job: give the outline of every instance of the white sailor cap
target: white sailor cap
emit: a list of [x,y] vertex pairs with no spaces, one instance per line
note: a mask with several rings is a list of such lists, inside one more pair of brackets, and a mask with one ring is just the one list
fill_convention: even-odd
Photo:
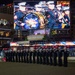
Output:
[[37,8],[41,8],[42,6],[43,5],[36,4],[35,7]]
[[56,5],[56,7],[61,7],[61,4],[57,4],[59,5]]
[[46,3],[46,1],[41,1],[40,0],[39,5],[45,5]]
[[70,9],[70,7],[63,7],[63,11],[64,10],[66,11]]
[[48,1],[47,4],[54,4],[54,1]]
[[20,6],[25,6],[26,4],[26,2],[22,2],[17,4]]

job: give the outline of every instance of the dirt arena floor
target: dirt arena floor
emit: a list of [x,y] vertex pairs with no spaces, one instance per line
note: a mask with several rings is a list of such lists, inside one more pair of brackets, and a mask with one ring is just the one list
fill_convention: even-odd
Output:
[[54,66],[39,64],[35,64],[25,63],[11,62],[0,62],[0,75],[75,75],[75,62],[70,62],[68,63],[68,67],[62,67],[64,66],[60,67],[58,66]]

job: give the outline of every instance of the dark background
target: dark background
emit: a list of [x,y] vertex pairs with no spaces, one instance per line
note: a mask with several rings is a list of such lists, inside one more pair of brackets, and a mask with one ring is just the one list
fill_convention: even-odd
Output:
[[13,3],[13,0],[0,0],[0,4],[6,4]]

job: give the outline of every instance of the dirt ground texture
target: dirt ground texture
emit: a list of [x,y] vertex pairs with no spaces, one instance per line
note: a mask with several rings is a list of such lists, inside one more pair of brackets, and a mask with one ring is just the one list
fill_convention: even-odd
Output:
[[0,75],[75,75],[75,62],[70,62],[68,63],[68,67],[62,67],[64,66],[60,67],[58,66],[54,66],[39,64],[35,64],[31,63],[33,64],[28,63],[24,63],[12,62],[0,62]]

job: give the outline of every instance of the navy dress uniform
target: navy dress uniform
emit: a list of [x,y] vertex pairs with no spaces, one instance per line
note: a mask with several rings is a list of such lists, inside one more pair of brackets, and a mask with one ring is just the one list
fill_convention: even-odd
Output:
[[66,28],[70,28],[70,17],[66,14],[68,10],[69,13],[70,10],[69,9],[65,9],[63,13],[64,13],[64,16],[63,16],[65,24],[66,24],[65,27]]
[[6,54],[6,61],[9,62],[9,51],[7,51]]
[[29,51],[30,50],[26,49],[26,63],[29,63]]
[[36,58],[36,50],[34,50],[33,53],[33,63],[37,62],[36,61],[35,56]]
[[57,64],[57,51],[58,50],[54,49],[53,53],[54,65],[55,67]]
[[5,54],[6,58],[6,63],[8,60],[8,52],[6,50]]
[[8,62],[10,62],[10,52],[8,50]]
[[23,50],[21,50],[21,62],[23,62]]
[[24,59],[24,63],[26,63],[26,52],[25,48],[23,53]]
[[53,50],[54,49],[50,48],[50,65],[53,65]]
[[21,62],[20,55],[21,55],[20,50],[18,50],[18,62]]
[[16,23],[15,29],[22,29],[22,28],[21,24],[23,20],[22,19],[24,15],[24,12],[23,14],[20,10],[16,12],[14,18],[16,15],[17,19],[14,20],[15,25]]
[[21,2],[23,3],[18,3],[19,7],[19,9],[16,13],[15,11],[15,15],[16,15],[18,20],[22,20],[20,19],[26,14],[22,13],[25,12],[25,6],[26,2]]
[[69,51],[66,49],[64,49],[64,67],[67,67],[68,65],[68,61]]
[[36,53],[37,59],[37,64],[41,63],[40,62],[39,55],[40,57],[40,51],[38,49]]
[[15,29],[20,29],[24,28],[20,25],[21,23],[22,21],[23,23],[23,18],[25,15],[25,4],[27,3],[23,2],[18,4],[19,6],[19,10],[15,12],[15,15],[13,16],[18,18],[14,19],[15,25],[16,23]]
[[10,53],[11,55],[10,50],[8,54],[9,58],[9,63],[11,59]]
[[47,50],[43,49],[43,64],[46,64],[46,51]]
[[8,63],[10,61],[10,57],[9,50],[7,54],[9,55],[7,55],[8,57]]
[[32,51],[30,49],[29,54],[29,62],[32,63]]
[[54,4],[55,6],[54,1],[49,1],[47,2],[48,8],[49,9],[46,13],[47,19],[48,19],[48,23],[47,27],[52,29],[56,23],[56,21],[55,23],[56,17],[54,11]]
[[17,62],[19,62],[19,50],[17,50]]
[[16,50],[15,55],[16,53],[15,57],[16,55],[16,59],[15,59],[17,63],[18,61],[18,52]]
[[59,47],[58,52],[58,66],[62,66],[62,51]]
[[11,51],[11,63],[13,60],[13,51]]
[[46,64],[49,65],[49,52],[46,48]]
[[40,64],[42,64],[42,54],[43,56],[42,52],[44,51],[40,50]]
[[15,62],[15,51],[12,51],[12,61]]

